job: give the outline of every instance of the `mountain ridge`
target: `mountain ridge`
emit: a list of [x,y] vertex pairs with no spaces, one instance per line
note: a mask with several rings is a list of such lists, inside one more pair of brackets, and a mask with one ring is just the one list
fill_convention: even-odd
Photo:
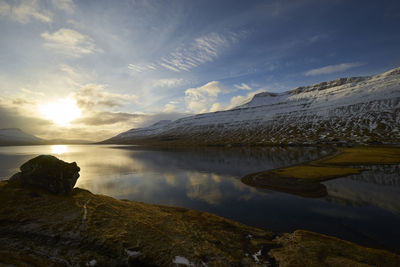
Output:
[[5,129],[0,129],[0,145],[27,145],[36,144],[40,144],[45,141],[44,140],[33,135],[27,133],[18,128],[3,128]]
[[18,128],[2,128],[0,131],[0,146],[26,145],[44,145],[67,144],[83,144],[94,143],[86,140],[70,139],[44,139],[28,133]]
[[225,111],[199,114],[193,116],[185,117],[163,125],[155,130],[151,128],[141,128],[141,136],[133,129],[106,140],[102,143],[117,143],[166,145],[257,145],[326,144],[336,143],[351,144],[372,144],[376,143],[393,144],[400,144],[400,68],[395,68],[384,73],[372,76],[342,78],[309,86],[303,86],[281,93],[262,92],[256,95],[247,103]]

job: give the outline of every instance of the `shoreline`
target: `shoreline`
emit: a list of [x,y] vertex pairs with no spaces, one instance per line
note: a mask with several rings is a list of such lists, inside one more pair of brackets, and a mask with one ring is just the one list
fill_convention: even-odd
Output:
[[326,196],[326,190],[321,182],[333,179],[359,174],[365,170],[365,166],[384,165],[393,165],[400,164],[400,148],[388,146],[361,146],[363,147],[340,148],[331,154],[318,159],[306,162],[275,169],[258,172],[247,175],[241,178],[242,182],[250,186],[289,193],[306,197],[321,197]]
[[348,263],[368,263],[374,265],[397,266],[400,262],[400,256],[384,250],[363,247],[351,242],[320,234],[302,230],[282,235],[246,225],[208,213],[183,208],[149,204],[123,200],[117,200],[107,196],[93,194],[86,190],[75,188],[70,195],[64,196],[53,195],[41,189],[35,188],[19,188],[2,181],[0,187],[0,262],[6,264],[34,263],[40,265],[65,266],[69,264],[96,266],[119,264],[123,266],[210,266],[220,265],[227,266],[317,266],[328,262],[338,265]]

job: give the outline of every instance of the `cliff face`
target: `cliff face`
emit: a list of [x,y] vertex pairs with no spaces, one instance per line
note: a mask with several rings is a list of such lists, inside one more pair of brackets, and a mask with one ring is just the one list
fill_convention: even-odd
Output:
[[150,143],[161,144],[165,143],[180,144],[285,144],[346,143],[400,143],[400,68],[376,76],[344,78],[305,87],[300,87],[280,94],[268,93],[257,94],[250,102],[230,110],[211,113],[201,114],[158,125],[156,131],[152,130],[155,126],[140,129],[140,133],[134,129],[111,138],[105,143]]

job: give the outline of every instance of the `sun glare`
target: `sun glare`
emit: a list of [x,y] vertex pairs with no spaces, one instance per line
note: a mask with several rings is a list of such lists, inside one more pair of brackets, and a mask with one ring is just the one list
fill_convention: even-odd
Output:
[[52,153],[55,154],[60,155],[65,153],[69,150],[68,149],[66,145],[54,145],[52,146],[51,147]]
[[69,99],[61,99],[53,103],[50,103],[41,107],[40,112],[45,118],[51,120],[56,124],[60,126],[68,126],[70,122],[80,117],[81,115],[81,111],[73,99],[67,98]]

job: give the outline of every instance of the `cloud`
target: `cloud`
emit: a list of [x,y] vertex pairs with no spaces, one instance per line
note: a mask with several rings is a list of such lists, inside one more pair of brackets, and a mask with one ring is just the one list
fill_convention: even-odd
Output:
[[[0,96],[0,128],[18,128],[42,138],[49,139],[61,138],[64,139],[83,139],[95,141],[100,141],[111,137],[129,129],[147,126],[161,120],[174,120],[187,115],[175,112],[151,114],[120,112],[115,112],[111,109],[116,105],[120,105],[136,99],[136,96],[111,93],[104,90],[103,86],[93,84],[89,84],[80,89],[79,91],[71,95],[81,105],[82,117],[72,121],[68,127],[59,127],[49,120],[43,118],[38,109],[42,106],[39,101],[34,98],[36,92],[26,89],[20,90],[12,97],[5,98]],[[39,95],[41,100],[44,97]],[[20,96],[21,92],[25,95]]]
[[245,32],[240,32],[236,33],[232,32],[224,35],[213,32],[196,38],[189,43],[185,43],[178,47],[172,52],[165,56],[160,58],[158,61],[152,63],[138,64],[129,64],[128,67],[133,73],[139,73],[147,71],[153,71],[159,69],[163,69],[175,72],[188,71],[205,63],[213,61],[218,58],[222,50],[228,48],[231,44],[236,43],[245,36]]
[[212,81],[202,86],[195,88],[190,88],[185,91],[185,100],[188,111],[196,113],[203,113],[209,111],[211,103],[215,102],[218,96],[222,91],[221,87],[218,81]]
[[[232,109],[240,105],[242,105],[246,103],[252,99],[254,95],[265,91],[264,89],[260,89],[250,92],[245,95],[239,95],[233,96],[230,100],[229,104],[223,104],[218,102],[214,102],[211,106],[208,104],[208,105],[203,101],[197,102],[193,99],[192,103],[187,101],[187,103],[188,104],[192,111],[196,113],[213,112]],[[216,98],[210,97],[205,102],[209,101],[208,103],[212,103]],[[203,99],[205,98],[207,97],[203,97]]]
[[251,90],[252,88],[248,85],[244,83],[239,84],[241,85],[235,84],[234,87],[235,87],[242,90]]
[[155,70],[159,67],[155,64],[129,64],[128,67],[132,72],[133,73],[139,73],[146,72],[151,70]]
[[28,95],[35,96],[43,97],[45,94],[43,92],[37,91],[33,91],[25,88],[21,88],[20,91]]
[[89,36],[82,34],[77,31],[70,29],[66,28],[62,28],[57,31],[53,33],[45,32],[40,35],[45,39],[45,46],[54,50],[60,53],[78,57],[85,54],[91,54],[95,52],[104,52],[100,49],[97,49],[93,41]]
[[161,79],[154,82],[153,85],[155,87],[172,87],[177,86],[183,83],[183,79],[170,78],[171,79]]
[[9,16],[11,13],[11,6],[7,3],[3,1],[0,1],[0,16],[5,17],[5,16]]
[[363,65],[364,64],[360,63],[354,62],[356,63],[344,63],[336,65],[329,65],[324,67],[313,69],[310,70],[305,73],[306,76],[314,76],[318,75],[329,74],[343,71],[356,67]]
[[87,84],[74,93],[74,97],[79,107],[87,110],[91,110],[95,108],[102,108],[106,107],[107,108],[120,107],[131,102],[137,102],[138,97],[134,95],[113,93],[109,92],[105,90],[103,85],[95,84]]
[[244,104],[251,100],[254,96],[254,95],[266,91],[263,89],[258,89],[258,90],[250,92],[243,96],[244,95],[239,95],[232,97],[230,101],[230,105],[225,108],[227,109],[231,109]]
[[73,13],[75,9],[75,5],[73,1],[74,0],[52,0],[52,4],[57,8],[63,10],[64,10],[69,13]]
[[104,111],[102,112],[93,112],[88,116],[75,120],[74,123],[79,124],[83,124],[93,126],[106,125],[110,125],[122,122],[132,124],[140,122],[144,119],[145,115],[141,114],[136,114],[120,112],[108,112]]
[[29,133],[34,133],[41,128],[47,128],[52,124],[49,121],[35,116],[34,110],[36,103],[19,98],[9,99],[5,99],[0,97],[0,128],[19,128]]
[[59,64],[58,67],[59,73],[57,73],[57,78],[60,82],[62,79],[64,84],[68,84],[72,89],[83,87],[83,86],[91,81],[98,79],[98,77],[95,71],[94,70],[88,71],[85,68],[72,66],[67,64]]
[[24,24],[28,23],[32,20],[36,20],[42,22],[46,22],[48,23],[52,21],[52,16],[51,12],[39,10],[38,1],[34,0],[24,0],[18,4],[14,2],[12,3],[15,5],[11,5],[4,1],[0,1],[0,17],[6,17],[14,21]]
[[169,103],[165,105],[164,108],[163,112],[168,113],[170,113],[176,111],[176,108],[174,104]]
[[324,40],[329,38],[329,35],[325,33],[323,34],[319,34],[311,36],[308,40],[307,40],[309,44],[311,44]]
[[222,48],[226,48],[229,44],[229,40],[221,34],[211,33],[197,38],[188,46],[179,47],[179,48],[168,56],[162,59],[161,67],[162,66],[167,69],[177,72],[183,71],[187,71],[204,63],[212,61],[217,58]]
[[219,111],[224,109],[222,105],[221,104],[217,102],[218,103],[214,103],[211,107],[209,111],[212,112],[214,112]]

